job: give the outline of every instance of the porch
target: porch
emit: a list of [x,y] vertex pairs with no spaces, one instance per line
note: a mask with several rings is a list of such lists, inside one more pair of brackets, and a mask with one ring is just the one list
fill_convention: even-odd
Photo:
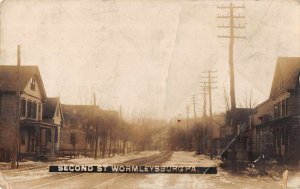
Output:
[[19,147],[20,157],[23,158],[38,158],[44,156],[55,156],[55,155],[58,150],[58,126],[51,124],[42,122],[34,121],[23,120],[20,125],[20,143]]

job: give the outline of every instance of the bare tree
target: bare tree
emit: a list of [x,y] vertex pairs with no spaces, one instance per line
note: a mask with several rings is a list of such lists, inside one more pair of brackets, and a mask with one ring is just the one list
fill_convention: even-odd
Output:
[[226,110],[227,111],[229,111],[230,110],[229,101],[228,93],[227,92],[225,86],[223,86],[224,95],[224,99]]
[[243,108],[251,108],[255,107],[257,103],[255,102],[257,101],[254,101],[253,91],[252,88],[248,94],[248,90],[246,90],[244,96],[243,103],[239,102],[239,106]]

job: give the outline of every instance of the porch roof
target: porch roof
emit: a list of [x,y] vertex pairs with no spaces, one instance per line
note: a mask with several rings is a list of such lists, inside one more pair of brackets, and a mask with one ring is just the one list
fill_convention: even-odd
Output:
[[56,128],[60,126],[58,125],[42,121],[38,121],[27,119],[24,120],[21,120],[20,123],[20,125],[25,127],[32,126],[37,127],[52,128]]

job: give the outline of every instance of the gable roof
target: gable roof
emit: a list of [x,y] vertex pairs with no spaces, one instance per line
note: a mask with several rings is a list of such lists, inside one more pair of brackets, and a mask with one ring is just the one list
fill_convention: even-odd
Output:
[[[18,68],[17,66],[7,65],[1,65],[0,68],[0,91],[5,92],[13,92],[17,91],[17,87],[18,77],[17,78],[18,72]],[[39,66],[20,66],[20,89],[22,92],[25,88],[30,79],[33,77],[37,80],[40,87],[40,90],[43,97],[46,98],[46,93],[38,67]]]
[[68,105],[62,104],[62,109],[64,116],[66,120],[73,119],[79,119],[84,118],[88,119],[91,115],[94,107],[93,105]]
[[[60,105],[60,98],[58,97],[53,97],[51,98],[47,98],[47,100],[44,105],[43,114],[43,119],[51,119],[53,118],[56,111],[57,106]],[[59,110],[62,112],[60,112],[63,119],[63,117],[62,110]]]
[[271,89],[270,94],[270,98],[273,98],[285,91],[295,89],[295,88],[297,84],[298,78],[300,71],[300,57],[279,57],[277,61],[277,63],[274,75]]

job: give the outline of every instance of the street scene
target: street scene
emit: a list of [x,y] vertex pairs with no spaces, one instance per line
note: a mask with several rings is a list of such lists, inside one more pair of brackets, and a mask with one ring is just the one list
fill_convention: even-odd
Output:
[[208,189],[212,188],[237,189],[271,188],[280,189],[300,189],[300,2],[296,0],[207,1],[203,0],[154,1],[82,0],[2,0],[0,7],[0,189],[44,188],[69,189],[127,188],[146,189],[154,188],[163,189]]

